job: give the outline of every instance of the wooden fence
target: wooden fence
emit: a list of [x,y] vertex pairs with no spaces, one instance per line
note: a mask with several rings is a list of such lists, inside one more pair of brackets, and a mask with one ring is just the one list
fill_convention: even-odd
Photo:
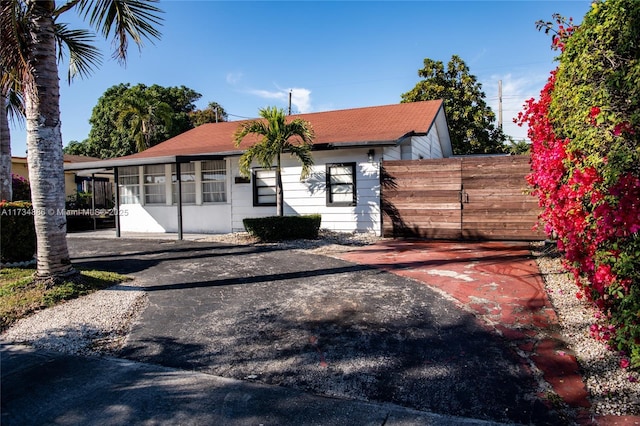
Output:
[[501,156],[497,157],[465,157],[436,160],[383,161],[381,180],[382,188],[383,232],[384,236],[404,236],[437,239],[533,240],[545,239],[541,231],[533,229],[540,211],[537,200],[527,193],[525,177],[530,171],[528,156]]

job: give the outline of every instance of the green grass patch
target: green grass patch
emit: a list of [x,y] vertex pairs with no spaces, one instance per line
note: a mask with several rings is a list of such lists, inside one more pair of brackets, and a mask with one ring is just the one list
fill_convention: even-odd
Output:
[[117,284],[131,279],[130,277],[110,272],[90,270],[80,270],[79,274],[55,285],[34,279],[35,269],[31,268],[2,268],[0,272],[0,333],[6,329],[15,322],[41,309],[53,306],[64,301],[76,298]]

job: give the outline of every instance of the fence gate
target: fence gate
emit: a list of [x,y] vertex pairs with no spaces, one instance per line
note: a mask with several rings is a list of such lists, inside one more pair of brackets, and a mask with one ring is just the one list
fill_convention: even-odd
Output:
[[538,240],[545,238],[543,233],[533,229],[540,211],[536,199],[525,193],[527,186],[525,177],[530,171],[529,156],[502,156],[498,157],[465,157],[435,160],[387,161],[382,164],[381,192],[383,215],[383,235],[388,236],[403,236],[436,239]]

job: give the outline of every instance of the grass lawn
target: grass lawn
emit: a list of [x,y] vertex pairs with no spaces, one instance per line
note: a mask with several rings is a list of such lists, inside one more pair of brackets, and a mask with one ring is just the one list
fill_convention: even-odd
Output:
[[18,320],[29,315],[37,310],[53,306],[64,301],[76,298],[114,285],[132,279],[115,273],[91,270],[80,270],[80,275],[72,278],[54,286],[45,282],[39,282],[34,279],[35,268],[1,268],[0,273],[0,332],[4,331],[12,324]]

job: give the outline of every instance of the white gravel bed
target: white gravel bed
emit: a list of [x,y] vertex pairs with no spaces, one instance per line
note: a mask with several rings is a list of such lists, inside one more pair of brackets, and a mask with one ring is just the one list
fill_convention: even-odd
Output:
[[[121,348],[134,320],[146,308],[147,298],[144,292],[135,289],[137,283],[133,281],[107,289],[40,311],[29,317],[19,321],[1,335],[0,340],[4,343],[23,343],[42,348],[76,354],[110,354]],[[597,321],[594,309],[576,297],[577,288],[570,275],[563,270],[560,259],[546,254],[541,244],[534,245],[534,255],[544,279],[548,294],[559,318],[562,335],[579,362],[592,404],[592,415],[640,415],[640,374],[620,368],[620,355],[607,349],[604,343],[595,340],[589,336],[589,326]],[[329,255],[351,250],[358,246],[374,243],[380,239],[372,234],[344,234],[322,230],[319,240],[310,241],[306,240],[264,244],[290,249],[303,250],[311,253]],[[245,233],[209,236],[202,240],[238,244],[256,244],[256,240]]]
[[595,308],[583,300],[576,298],[578,288],[571,275],[563,270],[561,258],[548,255],[539,246],[534,249],[538,266],[544,278],[547,293],[559,318],[561,333],[568,346],[574,353],[580,366],[585,384],[591,400],[591,412],[595,415],[640,415],[640,389],[639,374],[620,367],[621,357],[619,353],[609,350],[604,342],[597,341],[590,336],[589,326],[598,322]]
[[26,344],[39,348],[73,354],[109,354],[121,348],[134,320],[147,304],[147,296],[145,292],[135,289],[135,281],[128,282],[95,292],[85,296],[62,303],[50,308],[39,311],[32,315],[17,322],[0,335],[0,343]]

